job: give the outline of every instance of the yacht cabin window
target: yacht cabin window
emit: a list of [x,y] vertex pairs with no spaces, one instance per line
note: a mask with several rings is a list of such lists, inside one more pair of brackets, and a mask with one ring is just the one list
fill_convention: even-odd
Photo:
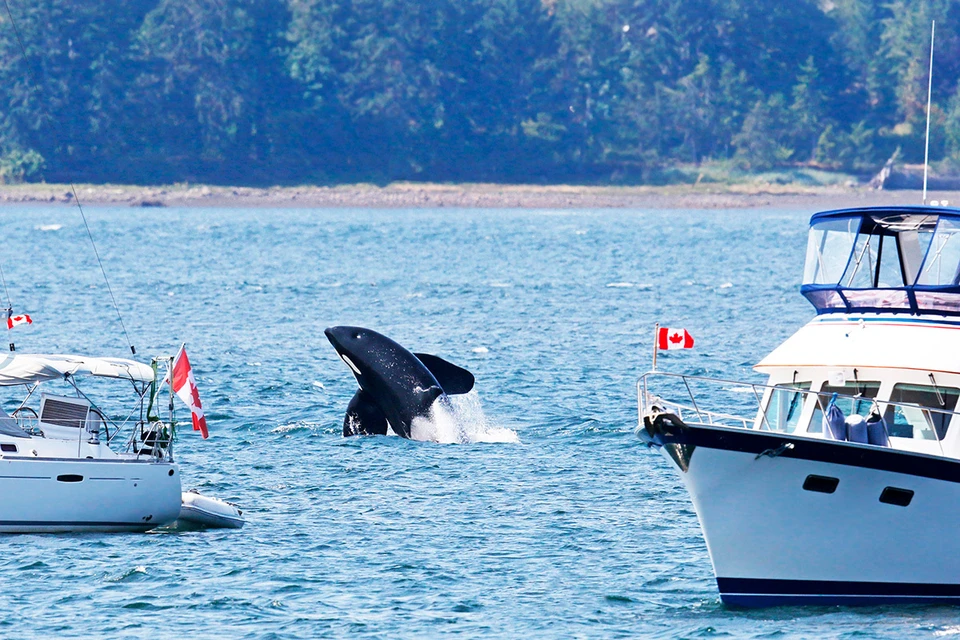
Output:
[[[960,389],[949,387],[907,384],[896,384],[890,398],[891,402],[904,403],[917,406],[904,406],[888,405],[883,415],[890,436],[897,437],[930,440],[942,440],[945,436],[954,410],[960,397]],[[933,410],[924,409],[920,407],[928,407]]]
[[872,381],[852,381],[840,386],[832,386],[825,384],[821,389],[817,397],[817,403],[812,416],[808,433],[823,433],[823,414],[829,404],[834,393],[840,394],[835,403],[847,418],[857,413],[866,418],[875,406],[874,400],[877,396],[880,388],[880,382]]
[[791,433],[795,432],[798,427],[806,395],[802,392],[810,390],[811,384],[807,382],[793,385],[789,388],[778,387],[772,390],[765,412],[765,420],[761,420],[760,429]]

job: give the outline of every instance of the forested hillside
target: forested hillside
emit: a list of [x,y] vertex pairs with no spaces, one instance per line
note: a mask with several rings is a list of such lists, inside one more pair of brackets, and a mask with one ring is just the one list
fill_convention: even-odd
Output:
[[904,161],[922,160],[930,20],[938,20],[931,158],[960,166],[960,0],[97,0],[7,0],[27,56],[24,60],[11,19],[0,10],[0,180],[154,183],[195,182],[246,184],[398,180],[544,182],[655,182],[669,178],[672,167],[719,161],[751,171],[801,164],[861,173],[875,170],[899,148]]

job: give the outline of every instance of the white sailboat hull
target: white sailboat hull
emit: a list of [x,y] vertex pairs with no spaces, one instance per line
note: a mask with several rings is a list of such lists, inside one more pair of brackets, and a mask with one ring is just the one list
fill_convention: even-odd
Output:
[[0,533],[102,531],[144,531],[173,522],[179,516],[181,501],[181,486],[178,466],[173,463],[136,460],[5,458],[0,461]]
[[[789,440],[769,434],[729,434],[710,426],[690,425],[673,439],[687,444],[660,446],[660,450],[678,472],[691,497],[703,531],[723,601],[730,605],[763,606],[782,604],[862,604],[904,602],[960,602],[960,485],[960,463],[841,443],[805,443],[794,439],[795,448],[777,450]],[[901,503],[909,496],[908,505],[890,503],[890,496]]]

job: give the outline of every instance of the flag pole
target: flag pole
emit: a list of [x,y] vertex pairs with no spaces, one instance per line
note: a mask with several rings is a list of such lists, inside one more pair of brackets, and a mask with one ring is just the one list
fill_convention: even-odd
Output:
[[[8,307],[6,311],[7,319],[7,325],[8,331],[11,327],[10,323],[12,316],[12,302]],[[10,352],[15,352],[16,350],[15,344],[12,338],[9,344],[9,348]]]
[[660,326],[659,323],[655,323],[654,342],[653,357],[652,370],[656,371],[657,360],[658,348],[658,342],[659,330]]

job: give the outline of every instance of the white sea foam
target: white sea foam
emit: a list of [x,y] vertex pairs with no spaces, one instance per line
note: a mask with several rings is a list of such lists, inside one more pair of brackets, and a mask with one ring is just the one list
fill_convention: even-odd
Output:
[[960,635],[960,626],[948,626],[942,629],[936,631],[932,634],[936,637],[946,637],[951,636]]
[[642,291],[648,291],[653,289],[653,285],[649,283],[616,282],[612,282],[605,285],[608,288],[635,288]]
[[59,231],[63,225],[59,224],[46,224],[42,225],[35,226],[36,230],[43,231]]
[[292,423],[282,424],[270,430],[270,432],[276,434],[284,434],[302,431],[308,431],[315,432],[324,430],[324,425],[303,421],[298,421]]
[[473,391],[467,394],[448,397],[450,403],[436,402],[432,407],[428,418],[416,418],[411,426],[411,438],[415,440],[448,444],[487,443],[519,443],[519,438],[513,430],[493,423],[487,418],[483,410],[477,393]]

